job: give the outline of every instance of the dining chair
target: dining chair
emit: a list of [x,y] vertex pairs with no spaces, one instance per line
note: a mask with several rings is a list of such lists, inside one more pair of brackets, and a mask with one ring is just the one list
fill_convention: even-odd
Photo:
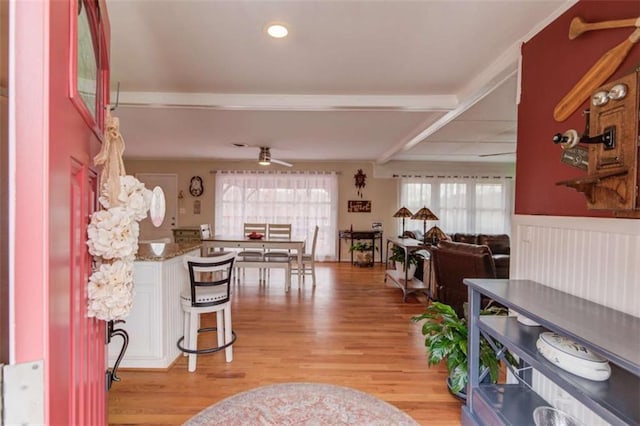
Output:
[[[237,336],[232,329],[231,310],[231,278],[236,254],[232,252],[216,252],[220,253],[210,257],[190,256],[185,256],[183,261],[184,267],[188,270],[190,286],[182,291],[180,297],[181,304],[184,315],[183,335],[177,342],[178,347],[188,358],[188,371],[193,372],[196,368],[196,356],[200,354],[207,354],[224,350],[226,362],[230,362],[234,359],[232,346]],[[217,347],[198,348],[198,333],[217,331]],[[200,314],[216,312],[216,327],[210,327],[200,328]]]
[[[200,227],[200,238],[201,240],[208,239],[212,237],[211,226],[210,224],[201,224]],[[207,257],[212,255],[215,253],[215,249],[211,248],[202,247],[201,251],[201,255],[203,256],[207,256]]]
[[[292,224],[268,224],[267,235],[268,240],[272,241],[277,240],[290,241],[292,232]],[[291,250],[275,250],[271,249],[264,254],[265,258],[281,257],[288,258]]]
[[[250,249],[248,250],[242,250],[237,253],[236,272],[236,278],[239,282],[239,269],[242,269],[243,277],[244,280],[244,273],[246,268],[242,266],[242,261],[255,262],[263,260],[264,251],[260,249]],[[249,234],[256,233],[266,236],[267,232],[267,223],[244,223],[243,228],[243,236],[246,238]],[[264,280],[264,270],[259,267],[259,281]]]
[[244,235],[246,236],[254,232],[259,234],[266,235],[267,231],[267,224],[265,223],[244,223],[243,228]]
[[211,225],[209,224],[201,224],[200,227],[200,235],[201,239],[206,239],[211,238],[212,234],[211,229]]
[[[285,224],[269,223],[267,230],[267,238],[271,241],[278,240],[289,241],[291,240],[292,226],[291,224]],[[266,261],[275,262],[282,262],[280,261],[288,262],[290,250],[284,250],[270,249],[265,252],[264,257]],[[270,267],[266,272],[270,279]],[[285,272],[290,272],[290,270],[286,270]]]
[[[312,275],[312,284],[314,288],[316,285],[315,260],[316,255],[317,237],[318,239],[319,226],[316,225],[314,229],[312,242],[311,247],[311,251],[307,254],[305,246],[305,252],[302,256],[302,271],[301,269],[303,280],[304,280],[305,275]],[[298,262],[297,255],[290,255],[291,269],[291,274],[298,274]]]

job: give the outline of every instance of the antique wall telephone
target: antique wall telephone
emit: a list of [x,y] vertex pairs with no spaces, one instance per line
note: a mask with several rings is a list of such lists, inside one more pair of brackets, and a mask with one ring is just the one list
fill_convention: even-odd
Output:
[[617,216],[640,217],[640,201],[638,195],[638,188],[640,184],[640,177],[638,168],[639,146],[638,136],[640,99],[638,90],[640,74],[637,69],[635,72],[597,88],[591,95],[590,110],[587,111],[587,126],[581,137],[575,130],[571,129],[562,134],[555,134],[552,141],[561,145],[564,150],[574,149],[579,143],[588,145],[588,157],[587,176],[559,182],[556,184],[571,187],[584,194],[587,199],[587,208],[592,209],[601,209],[614,210]]
[[583,21],[580,17],[575,17],[570,24],[569,39],[574,39],[588,31],[616,28],[635,28],[630,36],[604,54],[557,104],[554,110],[554,119],[560,122],[566,120],[590,95],[590,109],[586,111],[586,127],[581,136],[574,128],[553,136],[553,142],[561,145],[563,149],[563,162],[587,170],[587,176],[556,183],[573,188],[585,194],[588,208],[613,210],[617,216],[640,217],[640,204],[638,193],[640,179],[638,167],[639,147],[639,68],[630,74],[615,81],[603,84],[617,69],[632,49],[640,40],[640,17],[591,23]]

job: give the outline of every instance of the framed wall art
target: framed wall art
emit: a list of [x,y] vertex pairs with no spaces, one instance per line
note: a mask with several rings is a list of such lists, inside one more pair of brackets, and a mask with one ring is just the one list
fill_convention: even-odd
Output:
[[371,213],[371,200],[348,200],[348,212],[361,213]]

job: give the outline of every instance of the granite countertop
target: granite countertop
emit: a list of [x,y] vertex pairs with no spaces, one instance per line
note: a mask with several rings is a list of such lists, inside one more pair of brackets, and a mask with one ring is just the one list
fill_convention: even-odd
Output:
[[140,243],[135,260],[138,261],[161,261],[170,259],[200,248],[203,244],[200,242],[192,242],[174,243]]

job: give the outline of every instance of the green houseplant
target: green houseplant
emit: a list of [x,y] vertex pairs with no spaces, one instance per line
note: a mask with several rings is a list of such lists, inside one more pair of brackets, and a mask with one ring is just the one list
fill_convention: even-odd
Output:
[[392,253],[387,260],[395,262],[396,270],[404,274],[408,266],[409,270],[407,276],[408,280],[412,278],[419,263],[423,258],[421,255],[415,252],[409,252],[406,258],[408,265],[405,265],[405,253],[404,248],[394,245],[391,250]]
[[[411,318],[416,322],[425,321],[422,325],[422,333],[425,338],[425,345],[427,349],[428,365],[434,365],[446,360],[448,375],[447,383],[451,392],[462,398],[466,397],[467,374],[467,354],[468,330],[466,317],[460,318],[451,306],[437,302],[432,302],[422,314]],[[480,340],[480,370],[482,374],[481,380],[488,374],[488,380],[496,384],[500,368],[500,362],[486,339],[481,335]],[[491,314],[504,315],[507,310],[503,307],[489,306],[481,311],[482,315]],[[518,365],[510,353],[506,352],[505,357],[513,366]]]

